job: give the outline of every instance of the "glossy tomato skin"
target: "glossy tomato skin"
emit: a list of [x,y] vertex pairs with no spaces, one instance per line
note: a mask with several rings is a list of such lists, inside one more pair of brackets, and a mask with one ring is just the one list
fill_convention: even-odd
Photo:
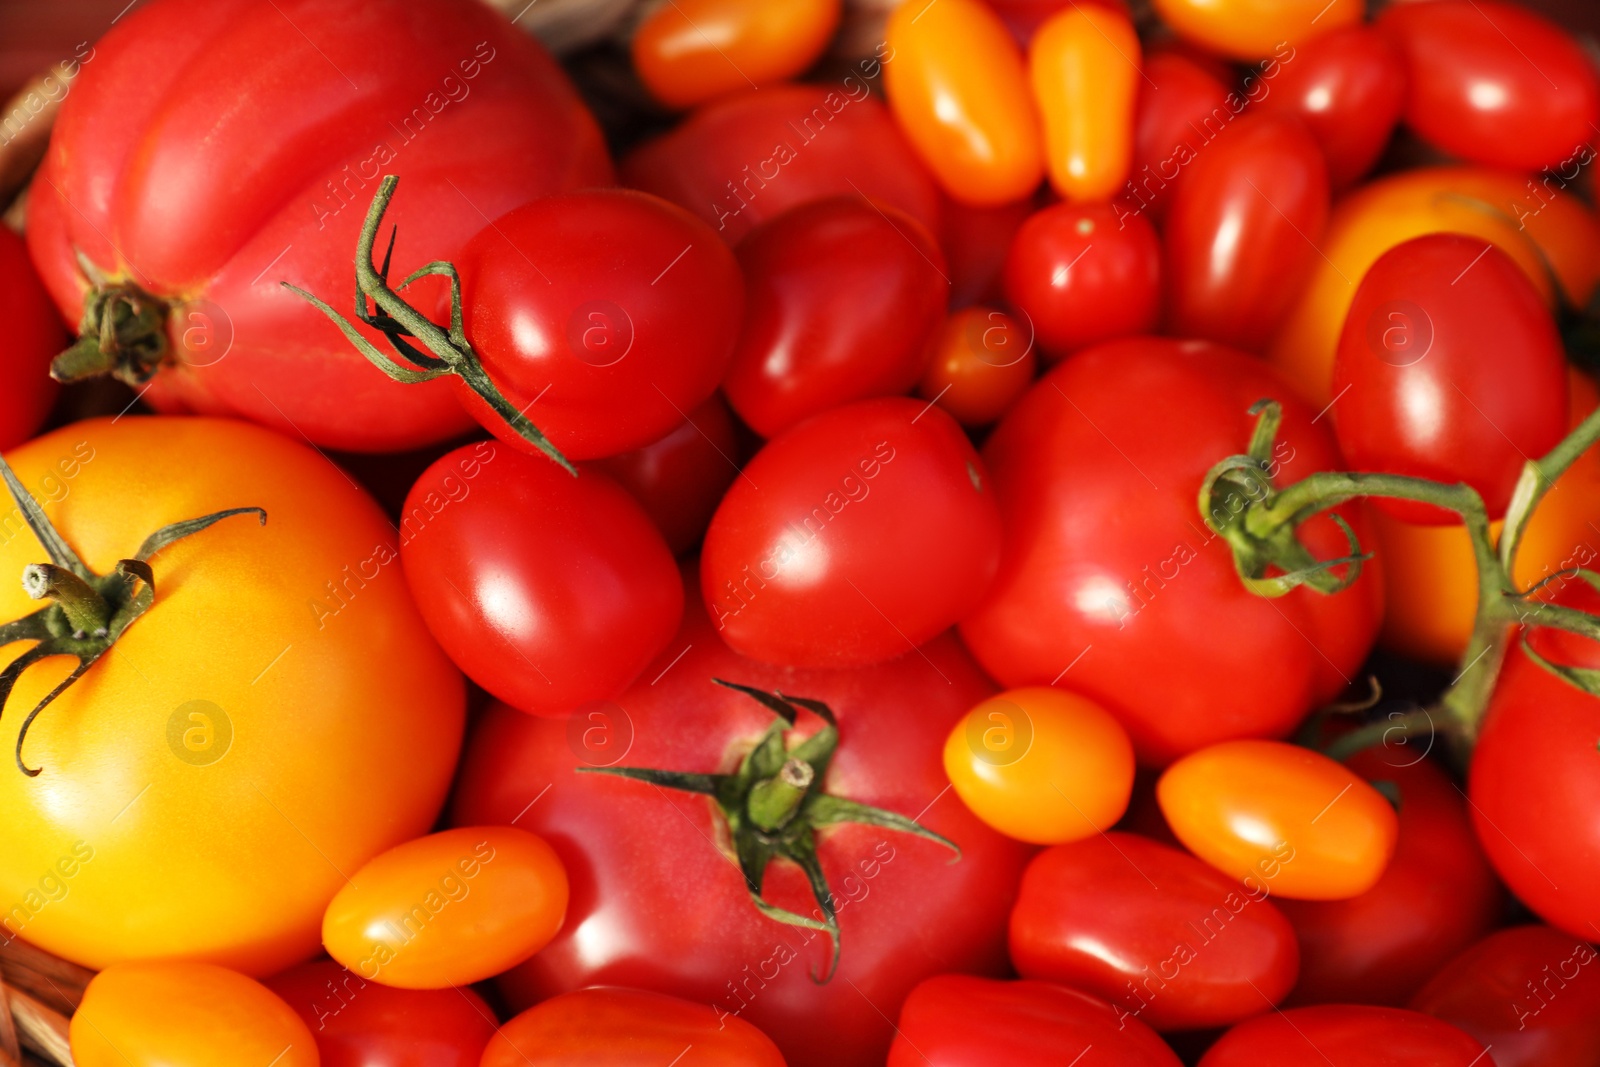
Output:
[[[1551,315],[1513,260],[1485,241],[1457,234],[1431,234],[1402,244],[1381,256],[1361,281],[1341,335],[1334,368],[1334,390],[1341,395],[1331,413],[1343,454],[1353,469],[1408,475],[1449,484],[1464,482],[1480,493],[1492,519],[1502,516],[1528,457],[1539,457],[1560,441],[1567,429],[1567,371],[1563,346]],[[1455,513],[1407,501],[1377,500],[1376,505],[1396,517],[1415,522],[1458,523]]]
[[1245,115],[1235,120],[1220,137],[1198,152],[1174,198],[1164,227],[1169,330],[1260,351],[1269,342],[1318,256],[1317,246],[1328,217],[1330,192],[1327,167],[1317,142],[1299,121],[1286,115]]
[[1238,60],[1258,60],[1285,44],[1298,49],[1301,44],[1341,26],[1361,22],[1364,6],[1355,0],[1225,0],[1221,3],[1204,0],[1156,0],[1155,7],[1161,19],[1182,37],[1212,52]]
[[1031,38],[1028,57],[1029,77],[1044,133],[1045,163],[1052,187],[1060,196],[1075,202],[1106,200],[1126,183],[1132,154],[1134,115],[1138,99],[1142,46],[1127,13],[1118,5],[1093,3],[1082,6],[1073,4],[1047,20]]
[[684,1062],[712,1067],[785,1067],[784,1057],[770,1039],[745,1020],[720,1013],[713,1007],[651,992],[612,986],[601,986],[578,990],[551,998],[523,1012],[500,1029],[483,1058],[482,1067],[626,1067],[659,1061],[665,1064],[692,1049],[695,1057]]
[[1339,1067],[1480,1067],[1491,1062],[1479,1041],[1457,1028],[1426,1015],[1399,1008],[1347,1005],[1304,1007],[1258,1016],[1231,1029],[1200,1059],[1198,1067],[1302,1067],[1313,1062]]
[[635,71],[655,98],[672,107],[687,107],[752,85],[763,87],[799,75],[821,56],[839,23],[842,0],[788,0],[782,3],[763,3],[752,0],[684,0],[658,9],[642,22],[632,37],[631,52]]
[[1178,1067],[1180,1061],[1153,1031],[1136,1019],[1121,1017],[1109,1004],[1080,991],[1051,983],[1031,981],[998,981],[965,975],[949,974],[927,979],[912,992],[901,1011],[896,1038],[888,1056],[887,1067],[1000,1067],[1024,1063],[1078,1062],[1081,1067]]
[[1405,122],[1426,140],[1463,160],[1527,171],[1556,166],[1595,142],[1594,122],[1600,121],[1600,79],[1579,44],[1557,25],[1521,5],[1493,0],[1445,0],[1424,9],[1401,3],[1386,9],[1375,25],[1399,44],[1407,63],[1410,87],[1405,107]]
[[723,384],[724,393],[745,424],[767,439],[809,416],[850,401],[906,393],[917,383],[928,361],[930,340],[943,317],[950,289],[943,256],[933,237],[915,220],[893,208],[882,208],[857,196],[816,201],[796,207],[752,231],[737,249],[748,288],[744,324]]
[[[398,225],[395,266],[455,259],[465,242],[489,220],[539,195],[610,182],[611,170],[598,127],[557,65],[538,45],[495,12],[446,0],[351,3],[162,0],[117,19],[63,105],[29,210],[28,239],[34,261],[67,322],[79,323],[88,286],[79,254],[111,281],[128,281],[172,304],[167,330],[174,351],[144,399],[162,411],[238,415],[341,450],[385,452],[446,440],[470,426],[448,382],[400,386],[372,367],[319,311],[276,283],[285,279],[348,312],[353,285],[351,263],[363,218],[384,174],[403,179],[387,220]],[[382,335],[362,329],[380,347]]]
[[952,313],[940,328],[934,342],[933,356],[920,384],[918,394],[943,408],[965,427],[982,427],[994,423],[1031,386],[1038,361],[1035,341],[1030,330],[1014,318],[994,308],[974,305]]
[[1282,999],[1294,983],[1299,957],[1294,929],[1270,899],[1271,883],[1240,884],[1184,852],[1134,834],[1113,832],[1050,848],[1030,862],[1011,916],[1010,940],[1012,961],[1023,977],[1058,982],[1110,1001],[1120,1020],[1134,1018],[1158,1030],[1200,1029],[1227,1025],[1256,1014]]
[[[1155,766],[1225,737],[1285,735],[1309,709],[1337,693],[1361,663],[1376,634],[1381,602],[1380,584],[1365,574],[1348,590],[1331,598],[1301,590],[1268,602],[1240,585],[1230,551],[1202,525],[1194,501],[1205,472],[1220,458],[1238,453],[1250,439],[1249,407],[1266,395],[1285,400],[1277,466],[1280,485],[1338,464],[1330,434],[1269,370],[1243,354],[1203,343],[1137,337],[1084,350],[1055,368],[1011,409],[984,447],[1007,533],[1000,573],[984,602],[962,622],[963,638],[992,676],[1007,686],[1059,683],[1101,702],[1127,726],[1142,763]],[[1347,550],[1338,530],[1312,522],[1301,533],[1320,558],[1334,558]],[[1359,533],[1367,526],[1360,510],[1345,513]]]
[[[465,331],[489,375],[517,411],[524,411],[560,452],[574,460],[599,458],[647,445],[681,424],[687,412],[711,396],[729,363],[742,315],[743,284],[736,261],[708,227],[684,210],[652,196],[624,190],[595,190],[538,199],[506,214],[482,230],[460,253]],[[534,450],[485,402],[463,384],[459,391],[485,427],[515,447]]]
[[476,1067],[498,1023],[493,1012],[478,994],[470,989],[405,990],[367,981],[330,960],[301,964],[263,983],[290,1006],[313,1033],[322,1067]]
[[[954,639],[942,636],[915,653],[869,669],[832,672],[773,667],[739,657],[722,643],[702,611],[692,606],[677,638],[628,694],[574,726],[493,707],[477,727],[453,809],[457,823],[516,823],[550,840],[570,873],[572,892],[567,925],[550,946],[501,981],[515,1007],[592,984],[625,984],[685,998],[754,1024],[776,1041],[792,1067],[862,1067],[881,1063],[892,1033],[889,1021],[913,984],[946,971],[998,974],[1004,969],[1005,915],[1029,850],[983,826],[948,791],[940,756],[945,734],[992,687]],[[824,785],[828,792],[909,815],[962,846],[960,862],[934,843],[864,826],[842,825],[821,835],[819,861],[841,906],[842,949],[838,973],[826,984],[812,981],[828,955],[824,935],[775,923],[757,913],[721,839],[721,820],[703,799],[575,769],[594,764],[724,771],[773,718],[748,698],[710,683],[714,677],[824,700],[840,720],[841,742]],[[780,862],[767,870],[766,898],[809,914],[815,905],[798,870]]]
[[1496,1067],[1580,1067],[1600,1060],[1600,971],[1594,946],[1587,940],[1540,925],[1523,925],[1491,933],[1449,961],[1417,995],[1409,1006],[1456,1025],[1492,1048]]
[[1152,224],[1143,216],[1121,216],[1111,204],[1058,204],[1037,211],[1017,232],[1007,256],[1002,276],[1006,300],[1032,325],[1040,349],[1047,359],[1059,360],[1075,350],[1104,341],[1150,332],[1159,320],[1161,300],[1161,243]]
[[1000,561],[1001,521],[985,466],[956,422],[936,406],[906,398],[885,398],[835,408],[795,426],[758,453],[730,489],[712,521],[705,540],[700,575],[703,599],[723,639],[736,650],[767,662],[816,667],[860,666],[904,655],[961,619],[984,595]]
[[575,478],[543,457],[529,455],[496,442],[480,442],[453,451],[426,470],[406,498],[399,533],[400,557],[409,587],[430,628],[469,677],[500,698],[532,714],[563,714],[588,701],[612,698],[626,688],[673,634],[682,612],[681,588],[672,554],[641,505],[601,471],[590,470]]
[[[1145,60],[1135,116],[1133,152],[1129,179],[1114,201],[1126,214],[1146,215],[1155,222],[1164,216],[1195,155],[1231,122],[1238,109],[1229,105],[1230,88],[1192,57],[1170,50],[1152,50]],[[1243,100],[1232,94],[1242,108]]]
[[0,318],[7,323],[7,342],[0,360],[0,449],[9,449],[30,438],[46,420],[58,389],[49,375],[49,363],[68,344],[68,335],[30,260],[23,240],[7,228],[0,235]]
[[625,183],[665,198],[700,216],[730,244],[737,244],[754,226],[804,202],[835,196],[861,195],[902,210],[938,233],[941,206],[938,188],[913,152],[886,108],[870,96],[869,82],[881,74],[887,54],[863,60],[837,87],[793,85],[735,94],[697,110],[672,131],[639,147],[621,163]]

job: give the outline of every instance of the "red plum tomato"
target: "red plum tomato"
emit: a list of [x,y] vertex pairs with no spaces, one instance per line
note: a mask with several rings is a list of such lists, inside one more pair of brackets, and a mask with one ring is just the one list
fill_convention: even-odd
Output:
[[1476,1039],[1452,1025],[1420,1013],[1398,1008],[1349,1005],[1328,1005],[1300,1008],[1260,1015],[1231,1029],[1201,1058],[1197,1067],[1306,1067],[1312,1063],[1332,1067],[1486,1067],[1494,1062]]

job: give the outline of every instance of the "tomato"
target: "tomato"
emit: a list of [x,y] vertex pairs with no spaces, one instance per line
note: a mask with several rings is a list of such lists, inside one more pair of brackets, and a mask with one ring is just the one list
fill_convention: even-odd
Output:
[[748,297],[743,329],[722,387],[729,402],[747,425],[768,439],[810,415],[852,400],[906,393],[916,384],[927,364],[929,343],[945,312],[949,286],[942,254],[933,238],[914,218],[853,196],[803,204],[754,229],[737,249],[746,280]]
[[[269,974],[316,954],[322,912],[350,870],[432,825],[454,772],[463,724],[463,679],[428,635],[399,573],[394,529],[371,500],[313,449],[237,420],[126,417],[75,423],[11,452],[6,458],[91,573],[109,576],[157,528],[232,508],[262,507],[269,520],[237,515],[174,543],[153,556],[154,604],[32,724],[18,755],[39,776],[0,772],[0,896],[9,933],[88,967],[131,959],[182,958],[218,962],[252,974]],[[77,664],[61,654],[24,670],[6,702],[2,752],[16,752],[23,719]],[[0,575],[18,575],[47,556],[13,507],[0,522]],[[0,582],[0,619],[19,619],[40,608],[15,580]],[[8,643],[4,663],[40,654]]]
[[1329,209],[1328,172],[1317,142],[1297,119],[1278,115],[1246,115],[1234,121],[1224,135],[1197,154],[1175,196],[1165,224],[1167,288],[1169,295],[1168,325],[1176,334],[1206,338],[1255,350],[1265,348],[1314,265]]
[[1359,0],[1155,0],[1155,8],[1162,21],[1186,38],[1215,53],[1241,60],[1260,59],[1286,44],[1296,49],[1317,36],[1360,21],[1365,13]]
[[1111,204],[1061,204],[1049,206],[1030,217],[1017,232],[1005,261],[1003,283],[1006,300],[1030,322],[1044,356],[1057,361],[1076,349],[1116,338],[1152,332],[1161,314],[1161,243],[1151,222],[1140,216],[1123,216]]
[[659,440],[634,451],[594,461],[594,465],[629,490],[654,521],[673,553],[683,554],[698,545],[725,490],[737,474],[743,452],[733,418],[719,392],[690,412],[688,418],[677,428]]
[[1539,925],[1524,925],[1494,932],[1455,957],[1419,992],[1410,1006],[1460,1027],[1492,1049],[1496,1067],[1580,1067],[1600,1060],[1600,970],[1595,949],[1585,937],[1576,937]]
[[1001,1067],[1023,1063],[1071,1063],[1076,1056],[1079,1067],[1178,1067],[1179,1060],[1158,1036],[1136,1019],[1121,1018],[1104,1002],[1079,991],[1044,982],[1004,982],[951,973],[925,980],[904,1003],[887,1067]]
[[799,85],[738,93],[697,110],[676,128],[633,151],[622,163],[622,175],[629,185],[659,195],[702,217],[730,244],[735,244],[756,225],[801,204],[826,197],[857,195],[894,207],[917,219],[932,232],[939,232],[939,191],[883,105],[871,98],[869,82],[883,72],[886,46],[862,62],[835,87]]
[[1494,1062],[1475,1039],[1453,1026],[1417,1012],[1387,1007],[1332,1005],[1300,1008],[1258,1016],[1231,1029],[1200,1059],[1198,1067],[1301,1067],[1313,1063],[1337,1067],[1483,1067]]
[[1600,80],[1581,46],[1560,27],[1521,5],[1493,0],[1441,0],[1424,8],[1402,3],[1386,9],[1375,25],[1398,44],[1407,61],[1410,87],[1405,106],[1405,122],[1424,139],[1460,159],[1528,171],[1555,167],[1582,153],[1592,161],[1596,122],[1600,122]]
[[1116,197],[1120,218],[1127,214],[1137,215],[1148,211],[1153,222],[1164,215],[1194,156],[1236,116],[1229,99],[1237,100],[1241,109],[1245,102],[1195,59],[1171,50],[1153,50],[1145,58],[1135,118],[1133,151],[1129,181]]
[[1117,721],[1092,701],[1048,686],[1007,691],[979,703],[949,732],[944,749],[944,766],[958,796],[983,821],[1008,836],[1038,844],[1055,844],[1102,832],[1118,821],[1127,807],[1135,773],[1132,744]]
[[[998,974],[1005,968],[1003,926],[1028,850],[985,827],[948,792],[940,755],[946,732],[993,688],[955,640],[942,636],[916,652],[872,668],[833,672],[773,667],[739,657],[725,646],[698,606],[690,606],[681,633],[628,694],[569,723],[532,718],[495,705],[479,723],[464,763],[453,818],[462,824],[510,823],[545,836],[561,857],[573,884],[567,924],[550,946],[501,981],[517,1007],[592,984],[627,984],[714,1006],[720,1019],[743,1018],[773,1037],[792,1067],[881,1065],[900,1003],[918,980],[946,971]],[[962,848],[959,863],[944,846],[883,827],[845,824],[819,832],[818,860],[839,908],[840,952],[837,971],[827,983],[828,937],[815,929],[785,925],[756,912],[729,844],[725,818],[706,800],[575,768],[608,765],[727,772],[777,718],[745,694],[711,684],[714,677],[825,701],[837,719],[841,742],[820,786],[828,793],[912,817]],[[783,860],[766,868],[762,896],[776,906],[821,917],[802,871]],[[815,737],[822,724],[807,712],[794,735]]]
[[1366,893],[1341,901],[1279,900],[1279,906],[1294,927],[1301,949],[1300,975],[1291,1003],[1364,1003],[1401,1005],[1449,958],[1496,925],[1503,896],[1472,831],[1464,798],[1443,771],[1422,755],[1429,741],[1418,740],[1366,750],[1346,762],[1369,781],[1390,781],[1399,790],[1398,833],[1394,855],[1379,881]]
[[1268,113],[1292,115],[1300,119],[1322,148],[1334,191],[1346,189],[1371,170],[1386,147],[1400,117],[1407,91],[1407,71],[1403,56],[1389,38],[1369,25],[1351,24],[1316,37],[1296,49],[1292,60],[1282,63],[1270,91],[1259,100],[1259,109]]
[[1140,83],[1141,44],[1128,16],[1115,7],[1092,4],[1081,7],[1075,4],[1044,22],[1030,43],[1028,64],[1034,99],[1044,126],[1046,167],[1054,190],[1069,201],[1107,200],[1127,182],[1132,152],[1132,130]]
[[101,972],[90,982],[69,1029],[73,1061],[80,1067],[164,1067],[176,1063],[188,1067],[217,1067],[245,1063],[271,1063],[278,1067],[319,1067],[318,1052],[309,1028],[282,1000],[258,982],[222,967],[203,963],[166,961],[119,963]]
[[905,654],[963,618],[985,593],[999,563],[1001,521],[984,466],[957,423],[934,405],[902,397],[857,402],[812,417],[771,442],[747,465],[714,516],[703,546],[701,592],[722,639],[741,653],[773,663],[817,667],[861,666]]
[[688,1067],[784,1067],[784,1058],[770,1039],[745,1020],[721,1014],[711,1006],[644,991],[617,987],[594,987],[559,995],[530,1008],[506,1024],[493,1039],[481,1067],[632,1067],[648,1063],[673,1064],[675,1057]]
[[25,243],[7,228],[0,227],[0,317],[7,323],[8,335],[5,351],[0,357],[0,449],[10,449],[32,436],[44,422],[56,397],[56,386],[49,376],[49,362],[68,342],[67,334],[27,255]]
[[1120,1022],[1135,1019],[1159,1030],[1194,1029],[1226,1025],[1258,1013],[1282,999],[1294,983],[1299,956],[1293,927],[1269,899],[1272,883],[1242,886],[1185,853],[1134,834],[1116,832],[1053,847],[1037,856],[1026,871],[1011,919],[1010,939],[1012,960],[1023,977],[1059,982],[1109,1000]]
[[[1407,475],[1450,484],[1462,481],[1480,493],[1492,519],[1503,515],[1525,463],[1554,447],[1566,432],[1568,407],[1566,359],[1561,339],[1537,292],[1509,257],[1478,237],[1433,233],[1396,246],[1377,260],[1361,281],[1341,335],[1334,368],[1333,422],[1344,456],[1353,469]],[[1459,523],[1458,515],[1427,504],[1379,499],[1377,507],[1409,522]]]
[[471,425],[448,384],[397,387],[367,363],[317,311],[275,283],[284,279],[350,307],[351,257],[366,210],[382,174],[404,176],[407,195],[393,216],[399,227],[396,263],[451,258],[486,222],[531,199],[563,189],[609,184],[611,172],[598,128],[557,64],[495,12],[446,0],[390,0],[344,8],[309,0],[257,4],[243,0],[159,0],[117,19],[65,99],[28,208],[28,240],[35,264],[65,318],[74,323],[145,310],[103,364],[93,343],[63,375],[110,371],[137,385],[158,410],[242,416],[333,448],[388,452],[448,439]]
[[1039,185],[1044,175],[1043,147],[1021,53],[999,16],[980,0],[951,0],[936,6],[901,5],[890,12],[884,39],[895,60],[886,66],[885,87],[894,115],[918,154],[946,191],[958,201],[982,205],[1000,204],[1028,197]]
[[763,88],[799,75],[823,54],[839,23],[842,0],[677,0],[645,17],[632,37],[631,52],[635,71],[652,95],[670,107],[684,108],[745,87]]
[[976,302],[988,302],[998,299],[998,281],[1008,249],[1016,232],[1035,209],[1031,198],[993,207],[975,207],[948,200],[944,204],[940,239],[947,261],[947,271],[950,277],[950,305],[961,309]]
[[[1202,526],[1195,497],[1210,465],[1245,448],[1254,422],[1246,411],[1263,396],[1285,400],[1276,466],[1280,485],[1339,463],[1330,434],[1259,361],[1214,345],[1139,337],[1083,350],[1055,368],[1010,410],[984,447],[1006,533],[1001,570],[984,602],[962,622],[962,636],[986,669],[1006,687],[1056,683],[1094,699],[1118,717],[1129,731],[1142,763],[1160,765],[1206,744],[1232,737],[1287,735],[1311,708],[1334,697],[1362,662],[1379,626],[1381,589],[1366,573],[1344,592],[1329,597],[1302,589],[1270,601],[1245,590],[1226,545]],[[1333,559],[1349,551],[1344,535],[1321,518],[1302,527],[1303,540],[1319,558]],[[1343,511],[1365,543],[1363,514]]]
[[676,629],[682,610],[681,588],[673,556],[644,510],[626,491],[597,469],[575,478],[545,460],[486,441],[451,451],[425,471],[406,499],[399,534],[400,557],[409,587],[432,632],[468,676],[495,695],[532,714],[565,714],[584,702],[614,698],[663,647]]
[[953,313],[945,321],[934,340],[933,357],[918,389],[920,395],[939,406],[966,427],[981,427],[995,422],[1031,385],[1037,363],[1032,332],[1002,311],[976,305]]
[[266,986],[282,998],[311,1030],[320,1056],[320,1067],[478,1067],[484,1049],[496,1030],[496,1017],[481,997],[470,989],[402,990],[365,980],[329,960],[302,964],[267,981]]

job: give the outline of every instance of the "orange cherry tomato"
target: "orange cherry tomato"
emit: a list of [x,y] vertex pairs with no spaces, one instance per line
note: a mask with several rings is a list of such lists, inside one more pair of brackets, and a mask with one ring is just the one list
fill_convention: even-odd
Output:
[[951,313],[935,338],[933,355],[919,388],[919,394],[940,406],[965,426],[980,427],[994,423],[1031,384],[1038,360],[1029,330],[1009,315],[989,307],[973,306]]
[[1369,890],[1384,873],[1395,848],[1399,825],[1394,809],[1378,791],[1344,765],[1314,751],[1279,741],[1241,740],[1218,744],[1188,755],[1168,768],[1157,784],[1157,800],[1174,834],[1195,855],[1248,885],[1292,899],[1330,900],[1351,898]]
[[1135,772],[1133,746],[1125,730],[1111,714],[1089,699],[1051,686],[1009,690],[979,703],[950,731],[944,749],[944,767],[957,794],[981,820],[1010,837],[1036,844],[1060,844],[1102,832],[1116,823],[1127,809]]
[[247,1063],[282,1067],[319,1067],[319,1055],[311,1031],[288,1004],[257,981],[213,964],[168,961],[115,963],[91,980],[69,1029],[71,1052],[77,1067],[238,1067]]
[[1044,123],[1046,163],[1053,188],[1064,198],[1076,201],[1107,200],[1127,182],[1132,156],[1135,112],[1141,81],[1141,45],[1129,18],[1119,10],[1097,4],[1072,5],[1047,21],[1037,32],[1030,45],[1029,62],[1033,94]]
[[686,108],[732,91],[762,87],[791,79],[809,68],[823,53],[839,24],[842,0],[675,0],[663,5],[641,23],[632,41],[632,58],[640,79],[656,98],[672,108]]
[[1364,10],[1363,0],[1155,0],[1155,7],[1162,20],[1182,37],[1218,54],[1241,60],[1256,60],[1275,54],[1286,61],[1293,55],[1293,47],[1321,33],[1362,21]]
[[509,826],[456,828],[412,840],[378,856],[357,871],[329,905],[323,924],[324,945],[334,959],[363,978],[399,988],[436,989],[482,981],[531,957],[554,937],[564,921],[568,898],[568,877],[556,853],[541,837]]

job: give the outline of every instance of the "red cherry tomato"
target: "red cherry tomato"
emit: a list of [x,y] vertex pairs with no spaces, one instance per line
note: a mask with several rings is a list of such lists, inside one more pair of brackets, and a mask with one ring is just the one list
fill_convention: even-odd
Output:
[[1198,1067],[1308,1067],[1313,1064],[1335,1067],[1486,1067],[1493,1062],[1477,1040],[1455,1027],[1426,1015],[1398,1008],[1346,1005],[1328,1005],[1293,1009],[1258,1016],[1231,1029],[1200,1059]]
[[1358,24],[1335,29],[1298,46],[1292,60],[1281,63],[1268,93],[1259,100],[1259,109],[1266,112],[1298,117],[1321,145],[1334,192],[1346,189],[1371,170],[1387,144],[1406,100],[1407,72],[1403,56],[1389,38],[1372,27]]
[[1136,1019],[1158,1030],[1195,1029],[1227,1025],[1258,1013],[1282,999],[1294,984],[1299,956],[1294,929],[1269,899],[1271,884],[1241,885],[1186,853],[1134,834],[1115,832],[1052,847],[1033,859],[1026,872],[1011,916],[1010,941],[1012,961],[1022,976],[1062,983],[1109,1000],[1119,1021]]
[[748,288],[744,327],[722,386],[730,404],[750,428],[767,439],[810,415],[848,401],[906,393],[918,382],[928,361],[928,343],[943,317],[950,288],[943,257],[935,241],[919,223],[899,211],[854,197],[816,201],[793,209],[753,230],[737,250]]
[[[986,600],[962,622],[963,637],[987,670],[1007,687],[1057,683],[1094,698],[1127,725],[1142,763],[1159,765],[1222,738],[1287,735],[1314,705],[1331,699],[1355,672],[1375,639],[1380,613],[1381,583],[1365,573],[1349,590],[1331,597],[1300,590],[1270,601],[1245,591],[1226,546],[1200,523],[1195,496],[1209,466],[1244,449],[1254,424],[1246,410],[1263,396],[1281,398],[1285,413],[1276,464],[1280,486],[1339,463],[1330,433],[1261,362],[1211,344],[1136,337],[1079,352],[1046,375],[1003,419],[984,447],[1005,526],[1006,545],[999,574]],[[1302,527],[1304,539],[1322,559],[1344,555],[1348,543],[1331,521]],[[1359,509],[1344,512],[1361,537],[1366,524]]]
[[575,478],[548,461],[485,441],[450,452],[426,471],[407,498],[399,529],[400,555],[408,583],[425,621],[455,662],[478,684],[525,711],[538,714],[563,714],[588,701],[610,699],[622,691],[672,636],[682,612],[681,588],[672,555],[638,502],[598,470]]
[[1005,313],[976,305],[949,315],[935,339],[932,359],[919,388],[919,394],[944,409],[966,427],[991,425],[1026,391],[1033,379],[1037,362],[1034,340],[1027,328]]
[[[1135,121],[1133,157],[1128,182],[1116,197],[1120,218],[1125,214],[1148,214],[1153,222],[1162,219],[1197,152],[1224,129],[1234,118],[1237,110],[1229,106],[1230,88],[1194,59],[1171,50],[1153,51],[1145,60]],[[1243,107],[1243,99],[1232,93]]]
[[1151,331],[1159,318],[1161,290],[1161,245],[1152,224],[1141,216],[1121,216],[1111,204],[1057,204],[1037,212],[1017,231],[1004,265],[1003,283],[1006,300],[1030,322],[1044,356],[1056,361],[1077,349],[1100,342]]
[[58,389],[49,375],[49,363],[70,341],[57,313],[32,266],[23,240],[5,227],[0,227],[0,310],[0,317],[7,325],[6,344],[0,352],[0,451],[19,445],[32,436],[45,421]]
[[780,86],[738,94],[703,107],[669,133],[643,145],[622,162],[622,174],[628,185],[657,194],[700,216],[730,244],[736,244],[751,228],[797,205],[825,197],[859,195],[902,210],[936,233],[939,226],[939,191],[883,105],[870,97],[868,82],[883,71],[881,58],[868,58],[835,86]]
[[656,9],[639,24],[631,43],[631,54],[637,75],[656,98],[671,107],[686,107],[751,86],[766,87],[799,75],[822,55],[838,26],[842,0],[676,0]]
[[1497,0],[1439,0],[1427,4],[1397,3],[1386,8],[1375,25],[1395,40],[1405,55],[1410,85],[1404,113],[1406,123],[1427,141],[1464,160],[1529,171],[1555,167],[1593,145],[1600,116],[1600,83],[1591,60],[1564,30],[1526,7]]
[[741,653],[770,662],[813,667],[861,666],[905,654],[960,620],[985,593],[1000,558],[1000,518],[984,466],[959,426],[943,410],[919,400],[894,398],[864,401],[814,416],[774,440],[747,465],[713,518],[703,549],[701,586],[707,608],[724,640]]
[[951,973],[926,980],[912,992],[903,1008],[886,1067],[1008,1067],[1019,1064],[1077,1063],[1078,1067],[1178,1067],[1180,1061],[1155,1033],[1136,1019],[1120,1017],[1111,1006],[1085,993],[1050,983],[1030,981],[1004,982]]
[[403,990],[367,981],[333,962],[325,960],[303,964],[266,981],[265,985],[280,997],[300,1016],[314,1036],[322,1067],[478,1067],[484,1048],[496,1031],[497,1019],[483,999],[470,989]]
[[[1484,240],[1457,234],[1430,234],[1404,243],[1383,254],[1360,281],[1340,338],[1334,370],[1332,417],[1343,454],[1353,469],[1409,475],[1447,483],[1465,482],[1480,493],[1492,519],[1502,516],[1525,463],[1556,445],[1568,429],[1567,369],[1561,338],[1539,295],[1510,257]],[[1443,524],[1460,522],[1456,513],[1407,501],[1377,500],[1378,507],[1404,521]]]
[[1173,200],[1165,226],[1169,327],[1179,335],[1200,337],[1256,350],[1266,347],[1319,256],[1317,248],[1329,211],[1328,170],[1316,141],[1296,119],[1273,115],[1246,115],[1234,121],[1223,135],[1199,150]]

